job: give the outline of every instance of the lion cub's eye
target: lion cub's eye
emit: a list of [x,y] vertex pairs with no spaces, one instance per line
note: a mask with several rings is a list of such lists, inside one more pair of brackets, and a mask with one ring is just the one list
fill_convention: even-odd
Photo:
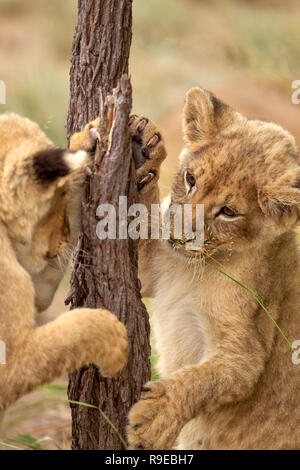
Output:
[[222,215],[229,218],[233,218],[237,216],[237,215],[233,210],[226,206],[223,206],[217,215]]
[[191,189],[195,186],[196,182],[196,181],[194,177],[190,172],[186,171],[185,174],[185,179],[189,189]]

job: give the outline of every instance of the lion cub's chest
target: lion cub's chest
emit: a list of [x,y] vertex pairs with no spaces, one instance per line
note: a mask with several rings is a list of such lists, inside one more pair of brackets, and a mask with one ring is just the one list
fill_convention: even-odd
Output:
[[153,303],[152,325],[154,333],[155,345],[159,355],[158,369],[162,376],[167,375],[186,365],[191,364],[199,363],[204,360],[208,351],[206,338],[206,321],[207,315],[205,309],[204,297],[204,292],[201,292],[203,285],[200,278],[192,272],[187,272],[184,266],[165,266],[161,273],[159,283]]

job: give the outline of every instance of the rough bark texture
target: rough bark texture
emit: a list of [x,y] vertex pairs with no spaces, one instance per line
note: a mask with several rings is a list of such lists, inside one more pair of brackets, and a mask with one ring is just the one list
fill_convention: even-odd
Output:
[[100,111],[99,102],[99,88],[101,88],[104,98],[111,93],[121,75],[128,72],[128,63],[132,34],[132,0],[78,0],[78,22],[73,40],[70,77],[70,102],[67,126],[68,138],[74,132],[81,130],[86,123],[98,116]]
[[[86,196],[83,205],[82,232],[76,250],[71,279],[72,307],[104,307],[114,312],[127,328],[130,345],[129,364],[118,379],[104,379],[93,365],[75,372],[70,376],[69,399],[99,406],[121,434],[125,438],[128,410],[139,398],[142,385],[150,378],[150,355],[148,315],[141,299],[137,274],[137,243],[129,239],[99,240],[96,234],[97,219],[96,210],[100,203],[113,203],[118,215],[119,195],[127,195],[129,206],[136,198],[135,171],[131,154],[131,142],[128,130],[128,118],[131,107],[131,90],[129,78],[125,75],[114,95],[113,106],[106,98],[116,86],[121,76],[128,71],[128,61],[131,38],[131,0],[78,0],[79,16],[73,44],[68,122],[68,136],[81,129],[89,121],[100,115],[101,119],[100,129],[101,143],[97,151],[92,175],[87,177]],[[71,404],[72,412],[72,446],[73,450],[123,449],[120,438],[97,410]]]

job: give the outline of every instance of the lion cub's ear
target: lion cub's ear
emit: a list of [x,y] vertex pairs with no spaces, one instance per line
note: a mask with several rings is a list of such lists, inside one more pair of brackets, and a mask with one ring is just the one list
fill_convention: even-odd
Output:
[[279,176],[272,181],[265,184],[258,192],[258,202],[264,214],[272,216],[276,218],[281,222],[290,224],[297,223],[300,217],[300,167],[295,167],[297,168],[287,170],[283,175]]
[[81,150],[76,152],[57,148],[51,148],[40,151],[33,155],[33,161],[32,165],[34,174],[37,180],[42,183],[50,183],[67,176],[75,171],[84,169],[90,161],[88,154],[84,151]]
[[186,95],[184,108],[183,111],[183,130],[184,138],[187,144],[202,143],[211,139],[223,129],[229,126],[237,119],[242,119],[241,115],[235,111],[229,106],[220,101],[213,93],[201,88],[196,87],[189,90]]

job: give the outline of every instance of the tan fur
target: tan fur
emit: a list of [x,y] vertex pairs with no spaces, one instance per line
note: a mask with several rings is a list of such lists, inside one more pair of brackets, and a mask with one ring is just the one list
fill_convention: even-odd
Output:
[[[140,273],[144,294],[152,296],[154,309],[152,324],[160,360],[158,366],[162,379],[147,384],[141,400],[130,410],[128,436],[132,448],[165,449],[300,449],[300,365],[293,364],[291,350],[273,323],[251,294],[217,270],[223,269],[262,297],[267,308],[291,342],[300,339],[300,304],[299,300],[300,262],[295,226],[299,220],[300,200],[300,165],[295,141],[289,133],[275,124],[249,120],[225,105],[208,91],[196,88],[189,91],[186,98],[183,127],[186,144],[181,155],[180,168],[172,189],[171,202],[205,204],[205,246],[197,252],[167,241],[142,241],[140,247]],[[165,154],[161,139],[156,147],[149,149],[148,158],[138,172],[141,179],[150,171],[158,171]],[[143,117],[136,117],[131,124],[132,134],[139,137],[143,147],[159,129],[149,121],[142,131],[138,129]],[[157,178],[141,189],[141,200],[146,203],[159,202]],[[237,217],[229,219],[220,210],[225,206],[233,209]],[[186,169],[195,178],[195,186],[190,188],[185,179]],[[212,256],[223,268],[207,256]]]
[[[70,147],[73,152],[56,149],[38,126],[27,119],[13,114],[0,115],[0,330],[0,340],[6,343],[6,364],[0,364],[0,409],[1,413],[21,395],[68,372],[91,363],[98,365],[104,375],[111,377],[117,375],[127,361],[127,337],[125,328],[112,313],[102,309],[75,309],[62,315],[54,321],[40,327],[35,327],[35,315],[49,306],[64,272],[60,265],[70,256],[70,251],[77,238],[80,221],[81,202],[85,170],[90,164],[90,157],[84,150],[91,151],[95,141],[90,132],[90,125],[81,133],[75,135]],[[57,151],[57,167],[49,157]],[[36,154],[41,153],[36,170]],[[59,175],[59,171],[68,173]]]

